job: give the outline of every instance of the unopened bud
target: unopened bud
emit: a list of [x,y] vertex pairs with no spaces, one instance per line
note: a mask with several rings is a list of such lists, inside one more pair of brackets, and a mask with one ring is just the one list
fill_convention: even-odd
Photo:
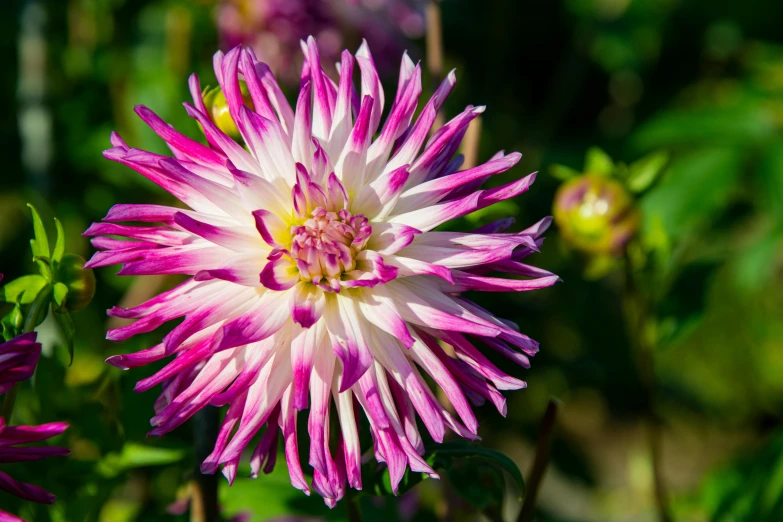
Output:
[[[203,97],[205,105],[210,113],[212,119],[218,128],[229,136],[235,139],[242,139],[235,122],[231,116],[225,95],[220,87],[216,87],[205,92]],[[245,106],[251,109],[254,107],[245,82],[240,81],[240,88]]]
[[633,236],[639,226],[639,214],[633,199],[623,185],[616,180],[602,175],[588,174],[570,180],[563,184],[556,193],[554,207],[554,218],[564,239],[573,247],[594,254],[609,254],[618,253]]

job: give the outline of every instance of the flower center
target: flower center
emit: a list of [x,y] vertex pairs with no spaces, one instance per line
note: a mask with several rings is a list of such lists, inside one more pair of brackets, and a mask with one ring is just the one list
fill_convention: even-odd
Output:
[[344,209],[337,212],[328,211],[321,207],[317,207],[312,211],[311,215],[303,224],[291,227],[292,242],[291,255],[296,262],[302,280],[311,281],[315,284],[324,283],[338,292],[341,275],[356,268],[355,256],[364,249],[372,233],[372,229],[366,217],[360,214],[354,215]]

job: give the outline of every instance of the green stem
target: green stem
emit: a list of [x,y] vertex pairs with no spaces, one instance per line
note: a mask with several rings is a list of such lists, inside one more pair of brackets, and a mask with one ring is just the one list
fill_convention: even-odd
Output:
[[348,488],[345,497],[345,503],[348,521],[351,522],[362,522],[363,518],[361,512],[359,504],[359,497],[352,488]]
[[655,501],[659,522],[672,522],[668,502],[668,492],[663,475],[661,451],[662,447],[661,424],[657,412],[654,360],[655,344],[645,330],[651,319],[650,302],[637,285],[631,258],[626,250],[625,261],[625,285],[624,306],[629,339],[636,356],[636,362],[642,388],[644,407],[645,423],[653,471]]
[[194,415],[194,440],[196,461],[195,466],[195,489],[191,503],[191,522],[219,522],[220,518],[218,495],[218,477],[214,474],[203,474],[200,469],[200,465],[213,450],[219,430],[219,409],[212,406],[207,406]]
[[[48,285],[40,291],[31,305],[30,311],[25,319],[23,326],[23,333],[27,333],[32,332],[41,321],[42,312],[45,315],[51,295],[51,287]],[[0,409],[0,416],[5,420],[6,424],[10,424],[18,391],[19,384],[15,383],[9,391],[4,394],[1,408]]]

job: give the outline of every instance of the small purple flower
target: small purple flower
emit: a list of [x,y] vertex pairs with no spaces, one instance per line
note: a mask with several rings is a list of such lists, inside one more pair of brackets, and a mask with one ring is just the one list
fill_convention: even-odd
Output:
[[[42,441],[60,434],[69,426],[65,423],[57,422],[36,426],[8,426],[4,419],[0,417],[0,463],[24,462],[44,459],[53,456],[64,456],[70,453],[66,448],[50,446],[23,447],[23,444]],[[41,345],[36,342],[36,334],[32,332],[21,335],[0,345],[0,393],[5,393],[17,382],[28,379],[33,372],[41,351]],[[29,501],[52,504],[56,497],[40,487],[15,480],[0,470],[0,489]],[[11,514],[0,511],[0,520],[9,522],[22,521]]]
[[[181,200],[189,209],[143,204],[119,204],[85,232],[99,250],[86,266],[97,267],[123,263],[120,275],[182,274],[190,276],[184,283],[134,308],[109,310],[110,315],[136,321],[108,332],[109,340],[122,341],[171,321],[184,318],[159,344],[136,353],[113,356],[107,362],[125,370],[172,357],[170,364],[137,384],[137,392],[161,385],[151,436],[171,432],[208,404],[229,407],[212,454],[203,463],[202,472],[213,473],[220,467],[232,483],[242,454],[259,431],[263,433],[250,459],[252,475],[273,470],[281,432],[292,484],[309,495],[311,487],[332,507],[345,493],[346,485],[361,490],[360,409],[369,421],[377,461],[387,464],[395,492],[407,468],[437,476],[424,459],[417,417],[435,441],[442,441],[448,429],[467,439],[477,439],[478,422],[470,406],[491,402],[504,416],[507,408],[501,390],[525,388],[525,382],[502,372],[482,352],[493,350],[526,368],[539,346],[510,321],[499,319],[462,295],[466,291],[519,292],[551,286],[558,277],[522,262],[540,247],[549,217],[520,232],[505,233],[514,220],[501,220],[469,233],[434,231],[439,225],[528,191],[535,175],[488,189],[479,188],[484,181],[513,167],[522,155],[498,153],[483,165],[459,171],[463,158],[455,154],[469,124],[484,108],[471,106],[431,135],[434,120],[456,80],[452,71],[414,119],[421,90],[421,69],[404,54],[396,96],[390,97],[389,117],[380,123],[386,99],[367,44],[356,53],[342,52],[339,83],[325,76],[315,39],[306,41],[302,87],[294,110],[289,106],[270,70],[247,48],[214,55],[215,73],[244,146],[226,135],[209,117],[197,76],[189,79],[194,102],[184,106],[204,131],[208,147],[179,133],[144,106],[136,111],[168,144],[175,157],[166,157],[129,147],[115,132],[105,156],[134,169]],[[315,471],[312,485],[307,483],[299,459],[296,415],[308,407],[309,463]],[[444,408],[426,382],[425,374],[441,387],[454,409]],[[340,421],[337,446],[330,444],[330,408]],[[245,81],[254,109],[243,99],[240,77]],[[353,73],[358,62],[361,90],[354,89]],[[529,279],[505,278],[504,274],[521,275]]]
[[23,334],[0,345],[0,395],[7,393],[15,383],[29,379],[33,374],[41,352],[41,345],[36,340],[36,332],[31,332]]

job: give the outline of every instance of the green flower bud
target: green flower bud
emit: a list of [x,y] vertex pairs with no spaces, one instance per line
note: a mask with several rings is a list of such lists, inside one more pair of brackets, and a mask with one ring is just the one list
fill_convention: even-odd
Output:
[[587,174],[567,181],[556,192],[554,207],[554,218],[564,239],[573,247],[592,254],[617,254],[637,231],[639,223],[639,212],[626,188],[617,180],[601,175]]
[[[242,139],[235,122],[231,116],[225,95],[220,87],[215,88],[206,90],[203,96],[205,105],[217,127],[229,136],[235,139]],[[245,82],[240,81],[240,88],[245,106],[253,110],[254,106]]]
[[59,281],[67,286],[68,290],[65,306],[68,311],[78,311],[86,307],[91,301],[95,293],[96,283],[95,277],[92,270],[83,268],[85,261],[81,256],[73,254],[65,254],[59,264]]

